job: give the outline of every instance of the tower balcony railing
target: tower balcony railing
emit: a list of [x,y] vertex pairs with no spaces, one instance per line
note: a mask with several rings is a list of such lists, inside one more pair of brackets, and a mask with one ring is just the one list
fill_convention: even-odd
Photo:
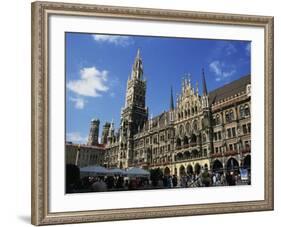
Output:
[[176,148],[177,150],[184,149],[197,146],[199,145],[195,142],[192,143],[180,145],[176,145]]

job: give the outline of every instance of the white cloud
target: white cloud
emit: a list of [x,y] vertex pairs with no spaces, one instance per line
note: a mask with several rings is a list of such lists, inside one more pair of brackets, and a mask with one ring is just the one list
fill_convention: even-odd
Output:
[[134,42],[133,41],[130,37],[126,36],[110,35],[92,35],[93,39],[98,42],[103,43],[107,42],[108,43],[115,44],[113,45],[125,47],[130,45]]
[[227,56],[228,56],[233,54],[237,52],[237,50],[235,46],[231,43],[227,43],[227,45],[226,43],[223,49],[223,52],[224,50]]
[[222,73],[221,70],[221,66],[219,61],[217,60],[215,61],[214,61],[209,64],[210,70],[214,72],[216,75],[220,75]]
[[237,52],[237,48],[236,47],[233,43],[232,41],[218,41],[216,45],[211,54],[210,58],[212,59],[216,59],[216,58],[224,56],[224,57],[228,57],[236,53]]
[[78,132],[69,132],[71,133],[67,133],[66,136],[66,140],[69,142],[77,143],[81,144],[85,144],[86,143],[88,138],[87,136],[83,136]]
[[74,98],[70,97],[70,101],[74,102],[75,106],[75,108],[79,109],[83,109],[85,105],[86,101],[86,100],[80,97]]
[[215,79],[216,81],[220,81],[226,79],[230,77],[236,73],[236,70],[233,65],[227,65],[223,62],[216,60],[209,64],[210,71],[214,73],[215,75]]
[[[96,97],[101,96],[101,93],[104,92],[108,91],[109,88],[107,84],[106,84],[108,80],[108,71],[104,70],[103,71],[99,71],[94,65],[93,67],[87,68],[83,68],[80,72],[80,79],[76,80],[72,80],[67,83],[67,88],[78,95],[85,96]],[[80,100],[76,100],[76,104],[77,102],[79,107],[83,106],[82,101]]]

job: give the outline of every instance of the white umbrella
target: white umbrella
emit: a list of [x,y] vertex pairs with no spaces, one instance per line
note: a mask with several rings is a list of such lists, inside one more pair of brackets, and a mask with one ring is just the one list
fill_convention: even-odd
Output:
[[107,169],[101,166],[89,166],[81,168],[80,167],[80,171],[83,175],[83,173],[86,174],[93,176],[99,176],[108,174],[110,172]]
[[109,169],[108,172],[109,174],[116,175],[126,175],[127,174],[126,171],[123,170],[118,168],[112,168],[114,169]]
[[146,177],[150,175],[151,174],[147,171],[141,168],[134,167],[127,170],[127,175],[129,176],[142,177]]

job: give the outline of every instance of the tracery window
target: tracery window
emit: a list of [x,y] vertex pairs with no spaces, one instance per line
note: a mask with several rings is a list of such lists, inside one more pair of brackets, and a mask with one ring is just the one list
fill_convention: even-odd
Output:
[[246,104],[244,108],[245,114],[245,116],[249,116],[250,114],[250,110],[248,105]]

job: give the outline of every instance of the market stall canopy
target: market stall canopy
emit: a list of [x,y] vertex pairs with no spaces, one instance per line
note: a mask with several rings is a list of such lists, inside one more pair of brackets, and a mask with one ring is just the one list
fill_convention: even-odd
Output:
[[108,174],[109,172],[109,170],[101,166],[89,166],[81,168],[80,169],[80,173],[84,175],[95,176],[104,176]]
[[109,176],[110,174],[113,175],[127,175],[126,171],[123,170],[118,168],[114,168],[112,169],[108,169]]
[[139,177],[147,177],[151,174],[149,172],[141,168],[140,168],[135,167],[131,168],[127,170],[127,174],[128,176]]

